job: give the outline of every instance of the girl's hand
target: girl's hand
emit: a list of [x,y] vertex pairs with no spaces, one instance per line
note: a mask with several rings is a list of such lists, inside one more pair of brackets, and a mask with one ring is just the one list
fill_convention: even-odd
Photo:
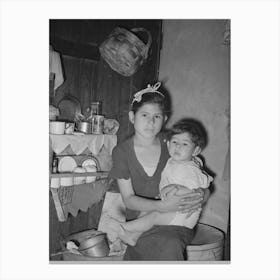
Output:
[[194,189],[191,191],[197,193],[201,194],[202,198],[204,195],[204,190],[201,188],[196,188],[198,189]]
[[202,207],[203,195],[205,194],[202,192],[195,192],[196,191],[180,196],[181,198],[181,203],[179,211],[183,213],[184,213],[188,212],[189,214],[190,215],[196,211],[201,209]]
[[177,190],[175,187],[174,189],[169,192],[169,194],[164,201],[161,202],[161,207],[160,211],[165,212],[176,211],[180,211],[184,213],[187,212],[194,210],[195,211],[200,208],[201,208],[201,201],[203,200],[203,196],[198,192],[193,192],[185,194],[180,196],[175,194]]
[[181,201],[181,197],[174,195],[176,191],[176,189],[175,189],[171,191],[169,196],[164,198],[160,203],[160,207],[159,211],[162,212],[175,212],[180,210]]
[[191,214],[198,210],[201,210],[202,206],[206,203],[210,196],[210,192],[208,188],[201,188],[193,190],[192,189],[192,193],[199,195],[200,199],[199,203],[195,197],[194,198],[192,201],[193,202],[193,206],[190,207],[189,210],[184,210],[182,211],[183,213],[188,212]]
[[207,188],[199,188],[195,190],[192,191],[200,194],[201,194],[201,195],[203,199],[201,203],[204,204],[207,202],[210,196],[210,190]]

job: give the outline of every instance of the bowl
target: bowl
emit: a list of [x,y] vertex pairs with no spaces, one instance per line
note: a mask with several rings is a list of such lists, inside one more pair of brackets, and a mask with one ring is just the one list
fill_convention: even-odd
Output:
[[87,256],[96,257],[104,257],[109,255],[110,250],[107,238],[106,233],[101,232],[97,232],[97,233],[86,238],[80,242],[79,251],[82,254]]

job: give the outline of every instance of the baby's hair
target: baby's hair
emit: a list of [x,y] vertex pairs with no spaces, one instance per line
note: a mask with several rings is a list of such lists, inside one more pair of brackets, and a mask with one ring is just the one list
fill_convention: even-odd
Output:
[[144,104],[158,104],[164,116],[165,114],[166,116],[166,102],[164,96],[156,92],[147,92],[143,94],[141,99],[138,103],[137,101],[132,102],[131,107],[131,112],[132,110],[135,114]]
[[169,131],[169,139],[176,134],[189,133],[190,136],[192,141],[195,145],[200,147],[201,149],[205,148],[205,147],[207,143],[207,134],[203,126],[199,121],[192,119],[185,118],[176,122]]

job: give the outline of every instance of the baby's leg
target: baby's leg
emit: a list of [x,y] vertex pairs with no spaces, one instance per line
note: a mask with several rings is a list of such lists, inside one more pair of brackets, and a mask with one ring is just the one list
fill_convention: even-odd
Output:
[[155,225],[168,225],[173,218],[175,214],[175,212],[170,212],[164,213],[158,212],[154,211],[156,212],[151,212],[144,215],[134,220],[124,223],[120,224],[124,231],[118,233],[119,238],[124,242],[130,245],[134,246],[137,242],[138,239],[143,232],[147,231],[153,227]]
[[109,240],[109,241],[114,242],[118,238],[123,241],[123,242],[132,246],[134,246],[142,233],[143,232],[134,232],[128,231],[122,226],[126,223],[115,219],[112,217],[107,217],[107,226],[105,229],[106,234],[107,232],[107,236]]
[[120,225],[120,230],[118,232],[118,236],[123,242],[132,246],[135,246],[137,242],[137,241],[143,232],[136,231],[134,232],[126,230],[123,226],[124,225]]
[[112,221],[111,225],[111,229],[112,229],[116,232],[118,236],[123,242],[133,246],[136,244],[138,239],[142,233],[150,229],[155,225],[168,225],[169,223],[173,218],[175,214],[175,212],[162,213],[158,212],[151,212],[134,220],[127,222],[114,222]]

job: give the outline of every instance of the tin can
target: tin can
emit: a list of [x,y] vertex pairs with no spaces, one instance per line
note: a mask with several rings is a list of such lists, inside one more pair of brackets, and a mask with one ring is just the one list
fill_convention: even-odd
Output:
[[102,115],[94,115],[92,119],[92,134],[103,134],[104,122],[104,116]]
[[101,115],[102,113],[102,102],[100,101],[95,101],[97,102],[92,102],[91,105],[91,114],[94,115]]

